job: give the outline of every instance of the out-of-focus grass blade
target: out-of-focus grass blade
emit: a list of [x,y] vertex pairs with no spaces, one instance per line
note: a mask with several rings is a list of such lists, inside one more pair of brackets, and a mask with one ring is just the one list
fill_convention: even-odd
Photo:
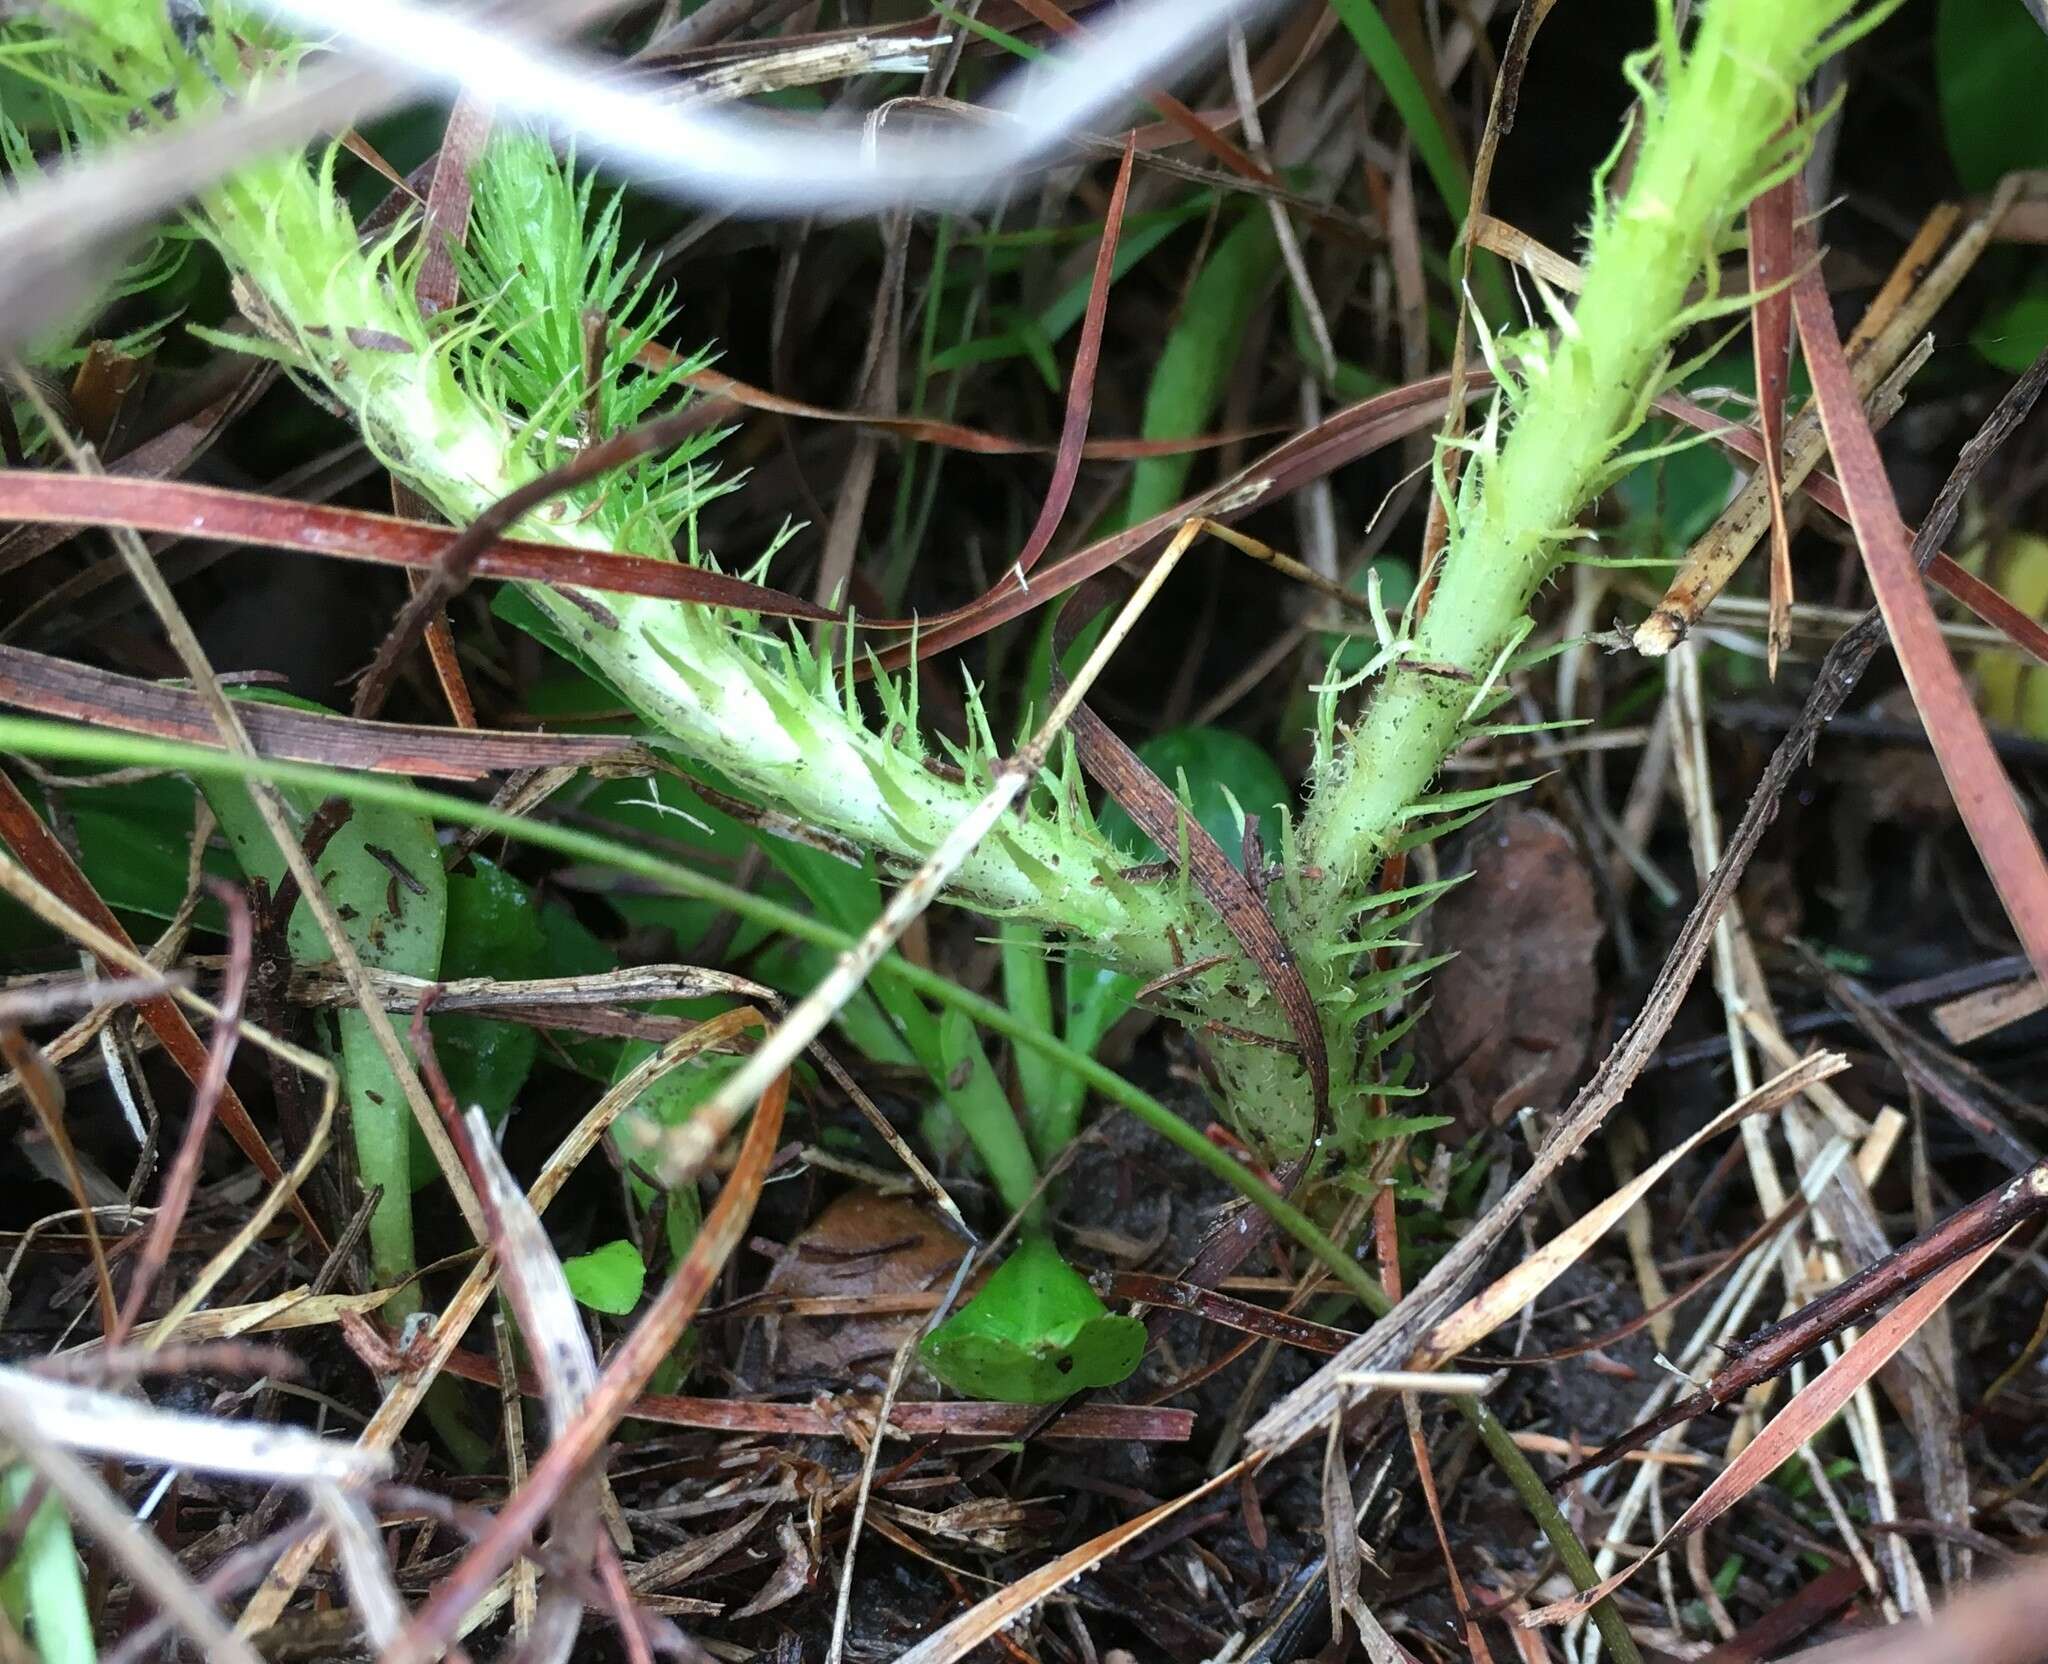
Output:
[[[18,1627],[24,1618],[42,1664],[94,1664],[96,1653],[84,1584],[67,1516],[55,1497],[46,1496],[25,1530],[15,1559],[0,1574],[0,1600]],[[27,1466],[15,1466],[0,1474],[0,1513],[11,1519],[26,1499],[34,1476]]]
[[1410,134],[1433,183],[1455,222],[1462,224],[1470,203],[1471,181],[1458,144],[1437,116],[1435,105],[1375,0],[1331,0],[1331,8],[1350,32],[1383,85]]
[[[1165,342],[1148,392],[1141,432],[1145,438],[1185,438],[1207,431],[1253,315],[1278,264],[1279,252],[1269,219],[1262,213],[1247,214],[1220,239],[1190,289],[1180,316]],[[1182,497],[1191,458],[1180,455],[1142,459],[1134,467],[1125,524],[1135,524],[1169,508]]]
[[[1210,193],[1200,192],[1181,205],[1129,222],[1120,240],[1112,269],[1112,283],[1126,275],[1182,225],[1206,211],[1211,201]],[[1021,328],[969,341],[933,354],[927,374],[937,374],[979,363],[996,362],[1020,356],[1030,350]],[[1085,313],[1092,280],[1086,273],[1065,288],[1037,313],[1034,322],[1045,343],[1055,345],[1078,325]]]

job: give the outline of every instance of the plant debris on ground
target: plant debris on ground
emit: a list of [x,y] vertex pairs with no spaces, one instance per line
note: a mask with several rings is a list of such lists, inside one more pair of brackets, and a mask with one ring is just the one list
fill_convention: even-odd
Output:
[[1697,5],[1400,0],[683,0],[478,13],[359,0],[53,0],[0,18],[0,1236],[0,1664],[438,1657],[1377,1664],[2048,1660],[2048,1282],[2048,867],[2036,829],[2048,800],[2048,20],[2034,0],[1697,0]]

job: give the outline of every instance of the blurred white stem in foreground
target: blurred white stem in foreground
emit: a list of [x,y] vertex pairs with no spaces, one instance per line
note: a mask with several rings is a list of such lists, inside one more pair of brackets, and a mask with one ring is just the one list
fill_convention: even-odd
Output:
[[891,206],[952,207],[972,202],[1098,123],[1112,119],[1185,60],[1222,44],[1227,23],[1250,21],[1275,0],[1152,0],[1124,7],[1114,18],[1008,79],[984,112],[995,119],[966,132],[864,135],[859,124],[791,121],[787,116],[687,105],[619,79],[612,67],[507,34],[501,27],[406,0],[262,0],[267,11],[298,28],[323,35],[405,79],[473,89],[503,112],[541,121],[650,188],[747,214],[849,213]]

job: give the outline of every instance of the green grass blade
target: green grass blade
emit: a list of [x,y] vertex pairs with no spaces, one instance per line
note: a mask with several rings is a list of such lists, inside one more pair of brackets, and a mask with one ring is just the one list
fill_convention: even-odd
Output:
[[1331,0],[1331,7],[1346,26],[1386,90],[1409,133],[1433,183],[1455,223],[1462,225],[1470,206],[1470,178],[1455,141],[1439,121],[1431,99],[1374,0]]
[[[1146,439],[1177,439],[1198,436],[1210,426],[1254,313],[1279,262],[1279,249],[1269,218],[1261,211],[1243,216],[1218,242],[1189,291],[1185,305],[1162,350],[1148,392],[1141,432]],[[1186,454],[1143,458],[1134,466],[1125,524],[1135,524],[1167,509],[1182,498],[1193,457]]]
[[[66,1513],[54,1496],[46,1496],[27,1527],[13,1562],[0,1573],[0,1598],[18,1624],[24,1618],[42,1664],[94,1664],[97,1655],[83,1577]],[[35,1475],[27,1466],[16,1465],[0,1473],[0,1517],[12,1518],[28,1496]]]

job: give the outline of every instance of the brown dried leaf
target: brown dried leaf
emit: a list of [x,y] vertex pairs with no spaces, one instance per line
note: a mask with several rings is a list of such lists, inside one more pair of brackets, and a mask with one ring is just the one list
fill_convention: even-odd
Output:
[[[855,1188],[832,1202],[792,1243],[765,1283],[765,1292],[791,1298],[882,1298],[944,1289],[959,1264],[966,1247],[933,1210],[916,1201]],[[884,1311],[871,1316],[783,1317],[771,1320],[770,1360],[779,1376],[820,1377],[840,1384],[887,1372],[888,1361],[924,1320],[923,1312]]]
[[783,1556],[774,1572],[757,1595],[734,1615],[738,1618],[754,1617],[787,1603],[808,1588],[816,1577],[816,1564],[803,1535],[791,1520],[783,1520],[777,1525],[776,1538]]
[[1471,877],[1439,901],[1429,917],[1428,949],[1459,955],[1433,975],[1433,1001],[1418,1029],[1416,1044],[1442,1113],[1452,1114],[1465,1134],[1504,1122],[1523,1107],[1554,1110],[1585,1061],[1597,993],[1594,958],[1603,930],[1586,866],[1567,830],[1549,814],[1520,809],[1484,829],[1471,849]]

